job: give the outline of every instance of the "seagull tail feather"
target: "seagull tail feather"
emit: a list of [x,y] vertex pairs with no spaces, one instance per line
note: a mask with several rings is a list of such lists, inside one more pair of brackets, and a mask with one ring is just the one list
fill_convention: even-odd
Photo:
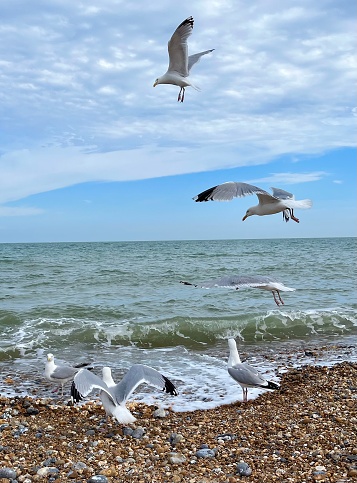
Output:
[[276,390],[280,389],[280,385],[276,383],[271,381],[267,381],[267,386],[265,386],[265,389],[269,389]]

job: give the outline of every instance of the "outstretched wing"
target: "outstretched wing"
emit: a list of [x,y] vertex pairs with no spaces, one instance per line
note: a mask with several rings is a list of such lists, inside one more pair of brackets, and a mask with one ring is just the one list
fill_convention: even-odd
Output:
[[191,68],[198,62],[202,56],[212,52],[216,49],[210,49],[196,54],[190,55],[188,58],[188,72],[190,72]]
[[252,275],[253,276],[245,275],[229,275],[223,277],[203,282],[194,286],[198,286],[202,288],[211,288],[215,287],[230,288],[237,289],[247,287],[261,287],[273,282],[277,281],[268,276]]
[[188,50],[187,39],[192,33],[194,22],[193,16],[190,16],[179,25],[172,36],[168,43],[169,62],[169,66],[168,71],[175,71],[182,75],[182,76],[187,77],[189,73],[188,62]]
[[98,389],[107,393],[112,400],[115,405],[115,402],[111,391],[103,380],[95,374],[91,372],[86,369],[81,369],[75,376],[72,384],[71,391],[71,396],[74,401],[77,402],[89,394],[95,389]]
[[141,364],[136,364],[131,367],[117,386],[113,390],[118,403],[126,401],[139,385],[145,383],[156,387],[172,395],[179,395],[173,383],[159,372],[152,368]]
[[261,194],[265,195],[270,196],[266,191],[258,187],[246,183],[238,182],[234,182],[230,181],[213,187],[195,196],[193,200],[197,202],[212,201],[229,201],[236,197],[242,197],[253,194]]
[[275,198],[283,200],[290,199],[294,199],[294,195],[293,194],[279,188],[270,187],[272,188],[269,188],[272,190],[272,194]]

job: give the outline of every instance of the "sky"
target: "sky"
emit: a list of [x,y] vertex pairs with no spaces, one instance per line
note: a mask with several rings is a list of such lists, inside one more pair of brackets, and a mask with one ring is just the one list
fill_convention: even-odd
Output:
[[[0,242],[120,241],[133,240],[227,239],[357,236],[356,183],[356,4],[351,0],[294,0],[257,0],[147,1],[93,0],[75,2],[67,0],[15,0],[1,4],[0,45]],[[263,217],[253,216],[242,222],[246,209],[258,203],[255,195],[226,202],[195,203],[192,198],[202,191],[225,181],[245,181],[267,190],[273,186],[292,192],[297,199],[312,199],[312,209],[295,211],[301,223],[284,223],[281,214]],[[190,54],[210,49],[216,49],[192,68],[191,78],[200,91],[187,87],[184,103],[177,103],[178,87],[170,85],[153,86],[155,79],[165,73],[168,65],[167,42],[178,25],[191,14],[195,21],[193,32],[188,41]]]

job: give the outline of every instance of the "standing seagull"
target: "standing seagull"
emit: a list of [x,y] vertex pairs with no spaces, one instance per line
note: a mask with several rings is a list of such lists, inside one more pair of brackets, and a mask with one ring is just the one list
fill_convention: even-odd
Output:
[[228,374],[242,387],[243,393],[243,402],[248,402],[248,388],[259,388],[276,390],[280,388],[280,386],[272,381],[268,381],[261,375],[258,372],[254,367],[246,363],[242,363],[239,356],[235,340],[233,339],[228,339],[228,343],[230,351],[228,362]]
[[197,90],[200,90],[192,84],[189,78],[190,71],[194,64],[196,64],[203,55],[210,53],[215,49],[208,50],[188,56],[188,50],[187,39],[192,33],[194,21],[193,17],[190,16],[179,25],[172,36],[168,43],[169,65],[167,72],[162,76],[156,79],[153,86],[154,87],[159,84],[171,84],[180,86],[180,91],[178,97],[178,102],[183,102],[185,94],[185,87],[190,86]]
[[229,201],[236,197],[242,197],[253,194],[257,195],[259,201],[258,205],[249,208],[241,221],[245,221],[247,217],[254,215],[263,216],[283,212],[283,218],[288,222],[290,218],[299,224],[299,219],[294,216],[293,209],[298,208],[304,209],[312,207],[312,201],[308,199],[302,200],[295,200],[294,195],[278,188],[271,188],[273,192],[272,195],[260,188],[246,183],[230,181],[213,187],[204,191],[193,198],[195,202],[216,201]]
[[288,287],[279,282],[271,277],[267,276],[255,275],[251,276],[247,275],[242,276],[238,275],[234,276],[226,276],[199,284],[195,284],[184,281],[179,282],[186,285],[192,285],[196,287],[207,288],[220,287],[229,288],[237,290],[247,287],[258,288],[272,292],[276,305],[285,305],[280,295],[280,291],[295,291],[296,289]]
[[52,382],[55,382],[61,385],[62,393],[61,395],[63,396],[63,388],[64,384],[72,380],[77,372],[84,366],[88,366],[90,364],[85,363],[78,366],[77,367],[63,364],[56,365],[54,361],[54,355],[50,352],[47,356],[47,360],[45,364],[45,375],[46,379]]
[[108,366],[103,368],[103,379],[85,369],[80,370],[75,376],[72,384],[71,393],[72,398],[76,403],[95,389],[100,389],[100,397],[107,416],[113,416],[121,424],[133,423],[136,419],[126,407],[126,401],[134,391],[140,384],[145,383],[155,386],[172,395],[177,395],[178,393],[172,382],[153,368],[140,364],[136,364],[131,367],[120,382],[116,384],[113,379],[111,374],[111,370]]

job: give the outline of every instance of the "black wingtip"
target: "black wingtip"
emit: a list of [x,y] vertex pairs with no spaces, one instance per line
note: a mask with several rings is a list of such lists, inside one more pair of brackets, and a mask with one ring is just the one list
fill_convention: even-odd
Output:
[[191,16],[187,18],[176,28],[179,28],[184,25],[189,24],[193,29],[194,24],[194,20],[192,16]]
[[77,403],[83,399],[82,395],[80,394],[75,385],[74,381],[73,380],[71,387],[71,398],[73,402],[73,403]]
[[280,389],[280,385],[271,381],[268,381],[268,384],[267,389],[278,390]]
[[165,384],[162,390],[171,395],[176,396],[178,395],[178,392],[176,388],[172,382],[167,378],[164,376],[162,376],[165,382]]
[[197,285],[186,281],[180,281],[179,283],[186,285],[194,286],[197,287]]
[[213,200],[212,195],[213,191],[218,187],[216,186],[213,187],[208,189],[202,192],[193,198],[194,201],[197,202],[202,202],[211,201]]

